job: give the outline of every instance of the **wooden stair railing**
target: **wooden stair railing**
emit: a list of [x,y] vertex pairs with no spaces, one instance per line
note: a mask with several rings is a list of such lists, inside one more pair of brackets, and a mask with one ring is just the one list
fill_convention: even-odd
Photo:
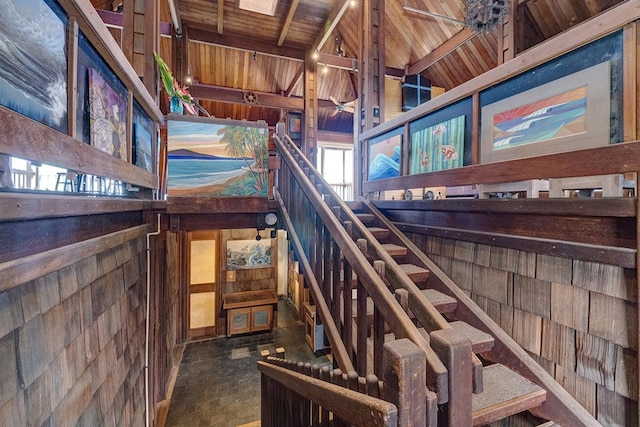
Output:
[[380,378],[372,374],[362,377],[354,371],[346,372],[342,370],[272,357],[258,362],[258,368],[261,373],[261,423],[262,427],[352,426],[395,427],[435,425],[435,419],[427,421],[426,405],[426,377],[415,373],[424,371],[425,362],[424,353],[407,338],[384,344],[385,364]]
[[[317,174],[314,168],[285,136],[286,144],[276,138],[278,147],[287,164],[293,166],[298,183],[302,183],[307,175],[311,184],[304,191],[306,196],[315,189],[331,209],[385,285],[390,287],[403,308],[415,320],[419,333],[431,344],[428,356],[436,353],[447,367],[448,388],[436,389],[438,403],[449,402],[438,410],[428,410],[430,420],[442,416],[438,424],[459,425],[479,425],[498,420],[525,410],[556,420],[571,420],[571,425],[593,425],[594,420],[579,404],[575,414],[561,414],[536,409],[544,404],[548,389],[555,393],[560,386],[551,379],[552,385],[543,389],[505,366],[498,364],[483,367],[479,358],[473,353],[489,354],[495,352],[493,334],[487,333],[482,323],[465,322],[466,318],[455,317],[460,305],[457,293],[447,292],[447,286],[425,286],[440,279],[441,271],[437,270],[436,278],[432,279],[432,262],[424,263],[426,256],[407,243],[408,239],[396,230],[391,230],[385,218],[373,213],[376,208],[355,214],[332,191]],[[334,252],[332,258],[316,257],[322,265],[316,271],[323,282],[323,295],[332,311],[341,313],[335,320],[342,328],[343,338],[350,329],[350,316],[358,318],[356,330],[357,366],[362,367],[362,353],[367,352],[375,367],[380,357],[379,346],[388,344],[398,336],[393,333],[384,333],[384,323],[376,307],[376,295],[368,296],[357,274],[353,281],[350,262],[344,262],[345,269],[339,277],[341,289],[336,290],[336,272],[326,265],[331,262],[335,265],[347,258]],[[357,300],[353,314],[350,299],[353,283],[357,286]],[[434,397],[427,394],[426,406],[435,408]],[[472,304],[473,311],[483,312],[467,297],[462,305]],[[318,241],[326,241],[326,248],[334,237],[323,234]],[[342,292],[342,309],[335,306],[338,292]],[[471,395],[471,364],[473,368],[474,396]],[[315,216],[315,223],[321,225],[327,218]],[[427,377],[433,387],[433,378],[427,366]],[[371,337],[366,338],[367,325],[372,327]],[[510,365],[517,365],[521,359],[515,356]],[[573,407],[570,401],[564,408],[571,413]],[[518,350],[513,354],[527,353],[514,343]],[[485,391],[482,393],[484,377],[486,377]],[[322,248],[313,247],[316,255]],[[290,180],[285,180],[284,186],[291,184]],[[359,205],[368,207],[366,200]],[[327,276],[334,275],[327,284]],[[349,347],[349,340],[345,340],[345,346]],[[368,228],[362,222],[370,222]]]

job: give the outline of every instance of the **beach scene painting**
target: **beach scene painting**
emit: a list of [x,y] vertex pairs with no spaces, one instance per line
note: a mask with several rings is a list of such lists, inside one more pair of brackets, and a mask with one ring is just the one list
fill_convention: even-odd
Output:
[[561,137],[572,136],[586,132],[587,85],[494,115],[493,120],[493,150],[500,150],[515,147],[521,145],[545,141]]
[[267,197],[268,177],[268,130],[266,126],[245,125],[240,121],[203,119],[197,121],[189,120],[169,119],[168,124],[168,196],[218,196],[222,197],[245,196]]
[[369,181],[396,177],[400,176],[400,163],[402,148],[403,135],[396,135],[381,140],[369,142],[369,160],[368,173]]
[[251,269],[258,268],[265,268],[271,266],[271,239],[254,240],[231,240],[227,241],[227,270]]
[[0,16],[0,104],[62,132],[67,133],[67,17],[59,5],[52,0],[0,0],[1,11]]
[[416,174],[455,168],[463,166],[464,156],[465,126],[465,116],[462,115],[412,133],[409,161],[409,174]]

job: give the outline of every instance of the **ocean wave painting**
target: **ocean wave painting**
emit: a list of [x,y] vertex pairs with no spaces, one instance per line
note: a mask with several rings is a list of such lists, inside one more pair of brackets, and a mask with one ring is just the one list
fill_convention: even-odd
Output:
[[237,126],[220,121],[213,122],[209,119],[205,121],[169,120],[168,125],[168,196],[267,196],[267,164],[268,152],[267,145],[268,129],[254,126]]
[[67,133],[67,67],[66,48],[67,18],[61,8],[52,1],[38,0],[0,0],[0,69],[0,104],[60,131]]
[[506,111],[495,115],[493,119],[493,150],[500,150],[526,144],[544,141],[565,136],[571,136],[586,132],[586,121],[587,87],[583,86],[576,89],[543,99],[539,101]]
[[227,241],[227,270],[251,269],[256,268],[265,268],[271,266],[271,239],[263,239],[259,241],[255,240],[231,240]]
[[402,135],[396,135],[391,137],[377,141],[371,141],[369,147],[369,161],[368,172],[369,180],[374,180],[398,177],[400,173],[400,162],[402,147]]

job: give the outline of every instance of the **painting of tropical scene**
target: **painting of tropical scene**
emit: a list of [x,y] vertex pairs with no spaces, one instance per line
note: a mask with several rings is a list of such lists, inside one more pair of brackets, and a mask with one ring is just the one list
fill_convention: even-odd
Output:
[[191,121],[170,119],[168,123],[168,196],[254,196],[267,197],[268,175],[267,165],[268,155],[268,129],[264,127],[242,125],[234,121]]
[[455,168],[463,166],[464,156],[465,126],[465,116],[462,115],[426,128],[413,133],[410,147],[409,174],[416,174]]
[[67,27],[67,18],[61,8],[52,0],[0,0],[0,94],[0,104],[63,132],[67,132]]

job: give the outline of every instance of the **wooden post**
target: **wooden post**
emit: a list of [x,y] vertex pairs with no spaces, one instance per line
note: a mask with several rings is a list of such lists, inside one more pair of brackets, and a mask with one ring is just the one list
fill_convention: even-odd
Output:
[[[422,427],[426,425],[427,416],[425,403],[427,398],[426,393],[426,378],[425,374],[426,364],[426,358],[425,353],[408,339],[405,338],[389,342],[384,344],[384,380],[383,399],[396,405],[398,409],[398,427]],[[453,425],[463,425],[461,424],[449,424]]]
[[448,426],[472,426],[472,358],[471,341],[452,329],[441,329],[430,333],[432,348],[443,362],[448,370],[449,397],[446,413]]

